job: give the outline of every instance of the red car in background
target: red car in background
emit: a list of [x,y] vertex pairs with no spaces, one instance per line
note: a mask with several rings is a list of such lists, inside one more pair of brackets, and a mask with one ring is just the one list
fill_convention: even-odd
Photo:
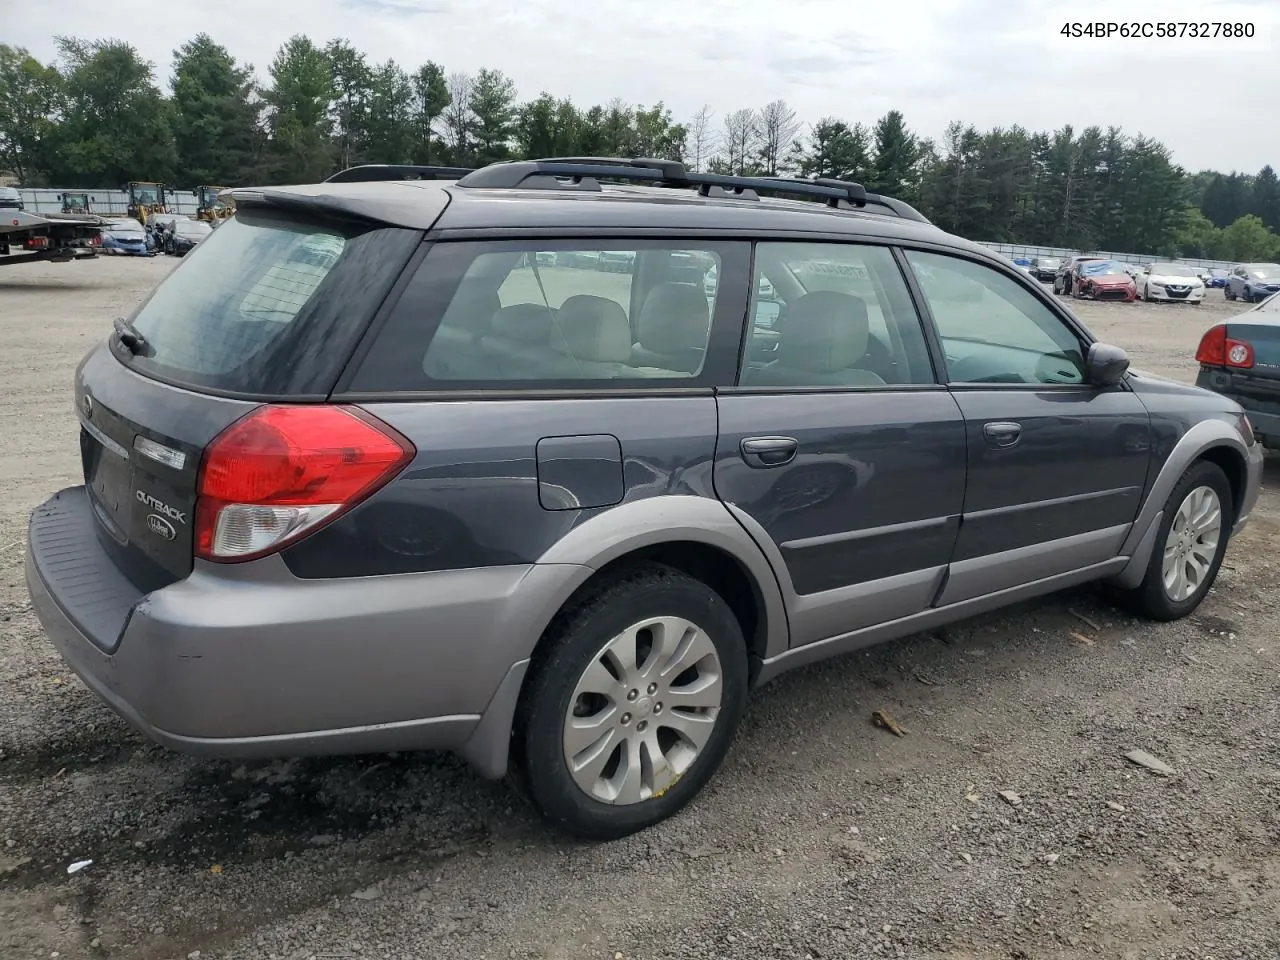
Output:
[[1078,272],[1073,288],[1073,295],[1077,298],[1131,302],[1137,299],[1137,288],[1133,277],[1127,272],[1125,264],[1115,261],[1105,260],[1083,261],[1077,268]]

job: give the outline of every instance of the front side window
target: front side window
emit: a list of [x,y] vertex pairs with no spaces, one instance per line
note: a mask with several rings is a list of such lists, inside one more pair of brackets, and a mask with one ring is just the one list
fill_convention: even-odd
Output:
[[1080,384],[1084,382],[1084,357],[1080,340],[1069,327],[1027,288],[992,268],[955,257],[909,250],[906,257],[918,280],[941,339],[950,383]]
[[743,386],[802,387],[868,387],[935,383],[923,330],[903,278],[891,251],[886,247],[862,244],[799,242],[787,243],[761,242],[756,249],[756,275],[751,306],[752,325],[740,381]]
[[727,252],[738,248],[737,260],[745,263],[745,244],[650,241],[564,241],[440,242],[429,252],[352,381],[354,391],[401,391],[512,386],[538,388],[555,384],[670,381],[675,385],[701,383],[707,370],[712,327]]

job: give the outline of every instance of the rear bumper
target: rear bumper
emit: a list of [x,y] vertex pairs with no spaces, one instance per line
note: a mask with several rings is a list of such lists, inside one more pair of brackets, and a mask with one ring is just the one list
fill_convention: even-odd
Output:
[[298,580],[277,557],[238,565],[199,564],[189,578],[144,596],[123,577],[97,542],[94,519],[83,486],[62,491],[35,511],[30,522],[26,574],[33,605],[53,645],[89,688],[145,735],[173,749],[198,755],[241,757],[442,749],[460,753],[489,776],[504,773],[511,715],[527,661],[555,598],[583,575],[574,565],[527,565],[343,580]]

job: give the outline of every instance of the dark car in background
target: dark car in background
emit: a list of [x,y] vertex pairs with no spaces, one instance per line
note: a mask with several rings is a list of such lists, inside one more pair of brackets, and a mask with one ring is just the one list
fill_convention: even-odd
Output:
[[1277,292],[1280,292],[1280,264],[1272,263],[1251,263],[1237,265],[1230,271],[1225,289],[1226,299],[1231,300],[1241,299],[1247,302],[1258,302]]
[[1054,280],[1063,263],[1062,258],[1050,256],[1031,258],[1029,266],[1031,275],[1041,282],[1050,282]]
[[1213,325],[1203,336],[1195,358],[1201,365],[1196,385],[1230,397],[1244,408],[1256,433],[1264,445],[1274,450],[1280,450],[1280,293],[1275,293],[1243,313]]
[[1203,281],[1206,288],[1225,288],[1228,284],[1229,270],[1222,268],[1214,268],[1207,272],[1207,275]]
[[208,222],[186,219],[180,219],[175,221],[170,229],[166,231],[165,240],[165,253],[181,257],[186,255],[199,243],[211,234],[213,229]]

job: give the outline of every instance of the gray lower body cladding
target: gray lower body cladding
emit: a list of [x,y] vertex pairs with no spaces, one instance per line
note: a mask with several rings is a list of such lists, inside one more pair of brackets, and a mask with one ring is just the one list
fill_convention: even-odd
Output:
[[[29,533],[26,574],[33,605],[54,646],[88,686],[136,728],[163,745],[192,754],[245,757],[441,748],[461,753],[489,774],[496,751],[503,767],[510,714],[531,646],[527,624],[550,614],[543,608],[590,573],[572,564],[527,565],[312,582],[293,577],[278,556],[237,566],[199,563],[189,578],[144,596],[117,574],[97,540],[84,487],[66,489],[34,512]],[[507,724],[483,722],[491,709],[506,715]],[[476,740],[496,728],[497,745]]]

